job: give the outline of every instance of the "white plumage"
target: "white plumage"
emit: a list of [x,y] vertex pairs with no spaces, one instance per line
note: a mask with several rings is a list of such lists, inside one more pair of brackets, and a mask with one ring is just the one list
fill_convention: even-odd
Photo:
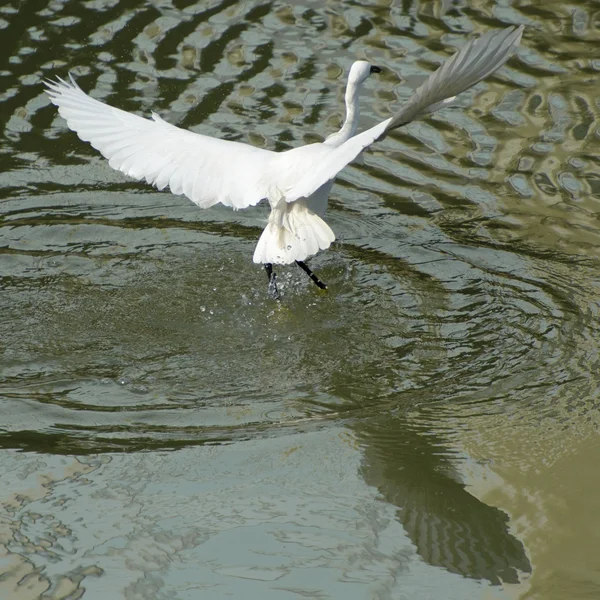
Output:
[[166,122],[153,112],[150,120],[115,108],[89,97],[74,81],[47,82],[49,96],[71,129],[105,156],[112,167],[138,180],[144,180],[162,190],[168,186],[173,194],[183,194],[203,209],[219,203],[240,210],[267,199],[272,207],[268,222],[259,240],[253,258],[256,263],[287,264],[304,259],[329,247],[336,236],[322,218],[327,207],[327,198],[336,175],[366,148],[389,131],[446,105],[457,95],[479,82],[504,64],[519,44],[523,30],[521,26],[490,32],[468,43],[428,78],[394,116],[357,135],[359,88],[371,72],[379,70],[365,61],[357,61],[351,66],[346,92],[346,118],[341,130],[324,141],[278,153],[235,142],[222,140],[183,130]]

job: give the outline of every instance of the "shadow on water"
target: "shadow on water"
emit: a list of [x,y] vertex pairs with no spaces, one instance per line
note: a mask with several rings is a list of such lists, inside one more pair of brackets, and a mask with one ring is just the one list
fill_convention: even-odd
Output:
[[531,574],[531,566],[522,543],[509,530],[509,519],[505,512],[482,502],[468,492],[455,469],[457,458],[442,435],[429,427],[418,428],[413,420],[397,414],[392,417],[368,419],[353,427],[364,449],[364,480],[379,490],[384,500],[398,507],[397,516],[421,557],[428,563],[469,578],[489,581],[493,584],[518,583],[522,574]]

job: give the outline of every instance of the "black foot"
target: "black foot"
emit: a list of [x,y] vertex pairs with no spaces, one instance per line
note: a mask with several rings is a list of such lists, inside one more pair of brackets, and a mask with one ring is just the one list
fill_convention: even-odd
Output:
[[272,263],[267,263],[264,265],[268,276],[269,282],[268,290],[270,295],[277,300],[280,298],[276,282],[276,275],[273,271]]
[[305,263],[301,261],[295,261],[300,268],[305,271],[312,281],[321,289],[325,290],[327,289],[327,285],[319,279]]

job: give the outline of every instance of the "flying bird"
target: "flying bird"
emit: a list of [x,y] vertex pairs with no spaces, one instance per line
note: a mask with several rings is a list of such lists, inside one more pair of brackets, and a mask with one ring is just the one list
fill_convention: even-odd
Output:
[[346,115],[342,128],[321,143],[313,143],[281,152],[276,152],[233,141],[224,140],[184,130],[168,123],[155,113],[147,119],[110,106],[88,96],[69,73],[70,80],[45,81],[48,95],[71,130],[102,153],[112,167],[137,180],[144,180],[162,190],[168,186],[172,194],[183,194],[200,207],[207,208],[219,203],[237,210],[258,204],[262,200],[268,200],[271,210],[267,224],[258,241],[253,257],[253,262],[265,265],[271,294],[279,297],[273,265],[298,264],[319,288],[326,289],[325,285],[304,262],[307,258],[329,247],[336,237],[324,219],[330,190],[338,173],[366,148],[392,130],[448,105],[455,97],[497,70],[508,60],[519,44],[524,27],[491,31],[470,41],[429,76],[395,115],[358,134],[359,107],[358,96],[361,85],[372,73],[378,73],[382,70],[366,61],[355,61],[350,69],[345,95]]

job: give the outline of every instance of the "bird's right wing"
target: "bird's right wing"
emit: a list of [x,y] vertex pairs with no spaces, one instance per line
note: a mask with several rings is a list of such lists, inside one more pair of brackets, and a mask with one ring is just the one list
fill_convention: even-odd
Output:
[[524,29],[522,25],[517,28],[511,27],[501,30],[491,31],[468,43],[447,61],[424,82],[394,116],[364,132],[351,138],[335,149],[325,158],[319,157],[319,163],[309,174],[285,193],[286,202],[293,202],[303,197],[307,198],[328,181],[333,180],[342,169],[359,155],[361,151],[393,129],[403,126],[420,116],[437,110],[452,101],[455,96],[471,87],[501,67],[513,53],[519,44]]
[[107,158],[111,167],[139,180],[144,179],[161,190],[168,186],[173,194],[184,194],[202,209],[218,203],[238,209],[254,205],[267,196],[264,175],[267,171],[266,166],[275,153],[248,145],[197,134],[171,125],[153,113],[153,121],[110,106],[92,98],[82,91],[71,76],[70,83],[60,79],[56,82],[47,81],[47,92],[70,128],[84,141],[89,142]]

